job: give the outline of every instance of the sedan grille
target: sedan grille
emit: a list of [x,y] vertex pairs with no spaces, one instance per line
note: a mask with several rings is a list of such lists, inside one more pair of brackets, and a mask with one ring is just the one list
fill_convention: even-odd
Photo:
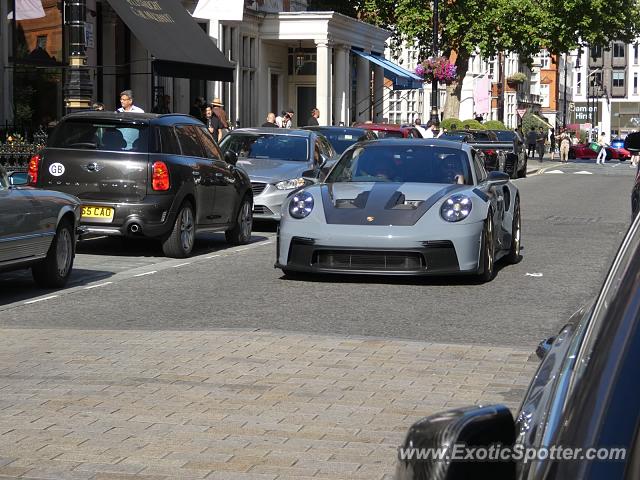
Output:
[[253,214],[266,215],[273,215],[273,213],[268,207],[261,205],[254,205],[253,210]]
[[267,185],[266,183],[255,182],[251,182],[251,187],[253,194],[254,197],[261,194],[265,189]]
[[422,270],[426,268],[426,263],[422,254],[415,252],[356,251],[342,250],[335,251],[331,250],[320,250],[315,252],[313,264],[317,267],[324,268],[354,270],[397,271],[411,271]]

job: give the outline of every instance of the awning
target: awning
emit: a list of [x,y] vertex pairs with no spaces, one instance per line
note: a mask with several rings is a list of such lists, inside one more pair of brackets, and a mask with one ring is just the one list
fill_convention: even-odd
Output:
[[218,49],[211,38],[201,29],[180,2],[173,0],[108,0],[110,5],[138,39],[153,56],[153,68],[156,73],[163,76],[206,80],[233,81],[233,66]]
[[380,66],[384,69],[384,76],[393,81],[394,90],[411,89],[417,89],[422,88],[424,82],[422,78],[416,74],[405,69],[382,57],[364,52],[353,48],[351,52],[371,62]]
[[534,114],[533,116],[538,122],[543,124],[543,126],[548,127],[546,128],[553,129],[554,128],[545,117],[540,116],[542,115]]

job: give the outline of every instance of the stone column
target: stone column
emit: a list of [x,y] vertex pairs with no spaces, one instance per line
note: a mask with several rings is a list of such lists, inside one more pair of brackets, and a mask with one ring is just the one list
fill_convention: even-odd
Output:
[[355,109],[354,116],[358,122],[363,122],[371,119],[370,116],[369,111],[371,103],[371,77],[370,64],[368,60],[357,55],[356,76],[356,88]]
[[316,93],[316,106],[320,111],[320,117],[318,121],[320,125],[330,125],[332,120],[331,87],[331,50],[327,40],[316,41],[317,55]]
[[335,124],[338,125],[342,122],[348,126],[350,122],[348,95],[348,89],[350,76],[349,65],[349,52],[348,47],[341,45],[335,47],[335,60],[334,77],[335,83],[333,111]]
[[373,99],[374,110],[373,115],[373,121],[377,123],[382,122],[383,118],[384,102],[383,103],[384,89],[384,71],[382,67],[378,65],[374,65],[374,76]]
[[120,107],[118,93],[116,90],[116,32],[117,16],[113,10],[107,2],[101,2],[103,26],[102,33],[102,42],[95,42],[102,50],[102,62],[105,67],[97,72],[98,75],[102,74],[102,92],[98,92],[99,97],[104,104],[107,111],[113,111]]

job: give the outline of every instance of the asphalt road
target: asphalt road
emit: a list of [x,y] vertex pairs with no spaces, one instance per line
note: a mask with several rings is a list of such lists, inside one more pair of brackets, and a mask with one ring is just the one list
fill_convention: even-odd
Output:
[[251,246],[228,248],[221,234],[199,238],[195,257],[185,260],[163,259],[159,247],[152,242],[100,238],[81,244],[71,284],[63,291],[45,291],[35,288],[27,272],[0,274],[0,326],[27,327],[175,330],[233,328],[261,329],[415,339],[424,341],[534,347],[541,338],[554,334],[571,314],[596,294],[630,220],[630,195],[634,172],[626,164],[606,164],[603,168],[589,162],[564,165],[516,182],[521,191],[523,223],[523,260],[517,265],[500,265],[496,278],[489,284],[478,284],[468,278],[418,279],[354,277],[320,277],[301,281],[285,280],[273,266],[275,255],[275,229],[259,226]]

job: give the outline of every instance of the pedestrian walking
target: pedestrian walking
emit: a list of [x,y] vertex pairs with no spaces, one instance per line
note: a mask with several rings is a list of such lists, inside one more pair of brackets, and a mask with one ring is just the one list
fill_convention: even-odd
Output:
[[538,136],[536,132],[534,127],[531,127],[530,131],[527,134],[527,155],[530,159],[535,157],[535,153],[537,136]]
[[263,127],[274,128],[278,128],[278,126],[276,122],[276,117],[275,113],[271,112],[269,112],[267,116],[266,121],[260,126]]
[[606,150],[607,143],[606,142],[605,132],[602,132],[598,140],[598,143],[600,147],[598,154],[596,158],[596,164],[600,164],[604,165],[605,163],[607,151]]
[[545,146],[546,136],[542,127],[540,127],[538,133],[536,137],[536,149],[539,157],[539,161],[542,163],[543,162],[543,158],[545,151]]
[[96,102],[92,104],[92,110],[97,111],[104,111],[104,104],[100,102]]
[[220,141],[230,130],[227,113],[224,109],[224,105],[220,98],[216,97],[211,103],[213,110],[214,115],[216,115],[220,121],[221,125],[220,132]]
[[568,162],[569,151],[571,146],[571,140],[569,135],[566,131],[561,134],[560,139],[560,160],[563,164]]
[[435,126],[431,120],[427,121],[426,130],[424,136],[423,134],[424,138],[434,138],[435,136]]
[[313,108],[311,112],[311,115],[307,121],[307,126],[319,126],[318,118],[320,117],[320,112],[317,108]]
[[222,125],[218,117],[214,114],[212,105],[207,105],[205,108],[205,113],[204,122],[208,130],[216,141],[218,143],[221,141],[222,137],[221,131]]
[[144,113],[144,110],[134,105],[134,99],[132,90],[125,90],[120,93],[120,99],[121,107],[116,111],[120,112],[137,113]]
[[554,161],[555,157],[556,149],[556,140],[555,133],[553,129],[550,129],[549,140],[549,144],[551,159],[551,161]]
[[157,103],[152,110],[152,113],[167,114],[171,113],[170,107],[171,101],[171,95],[159,95],[157,101]]

